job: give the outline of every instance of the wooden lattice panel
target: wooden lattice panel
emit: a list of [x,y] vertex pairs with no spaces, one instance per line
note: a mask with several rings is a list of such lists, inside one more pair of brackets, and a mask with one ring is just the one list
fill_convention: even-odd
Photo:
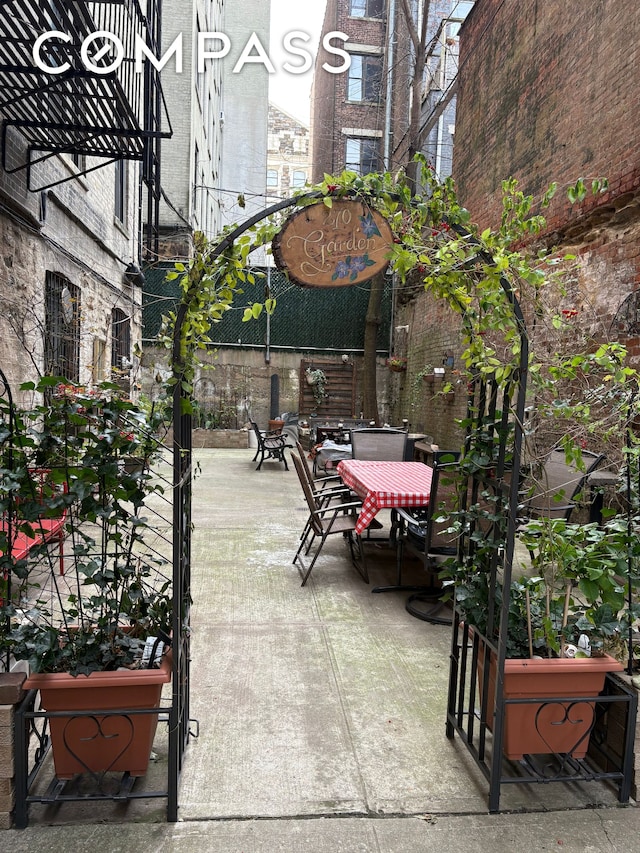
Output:
[[[299,395],[299,405],[298,409],[301,416],[307,416],[314,412],[325,420],[332,420],[355,417],[355,366],[350,362],[346,363],[303,359],[300,366]],[[326,391],[327,395],[319,405],[316,401],[313,392],[313,387],[308,384],[305,372],[308,367],[322,370],[327,378]]]

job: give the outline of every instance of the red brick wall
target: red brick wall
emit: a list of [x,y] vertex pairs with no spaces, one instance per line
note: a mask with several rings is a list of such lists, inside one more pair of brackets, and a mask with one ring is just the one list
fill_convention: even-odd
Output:
[[[320,43],[315,69],[314,86],[312,96],[312,140],[313,182],[321,181],[324,173],[337,174],[343,171],[345,163],[345,136],[342,132],[343,127],[382,131],[384,127],[384,105],[382,100],[378,105],[346,103],[348,73],[332,74],[322,69],[323,64],[342,65],[342,58],[326,52]],[[328,0],[322,32],[339,31],[349,35],[349,43],[381,47],[384,43],[385,22],[368,19],[350,18],[347,13],[348,9],[348,0]],[[344,42],[334,40],[332,44],[343,49]]]
[[[462,31],[454,158],[454,175],[462,203],[470,209],[473,219],[483,225],[499,222],[501,181],[511,175],[518,179],[522,191],[537,198],[552,180],[560,184],[557,195],[547,213],[547,241],[575,251],[580,261],[578,309],[587,308],[601,319],[602,335],[608,334],[612,320],[624,299],[640,284],[640,136],[638,121],[640,94],[640,69],[634,48],[640,39],[640,17],[627,5],[611,0],[596,0],[568,5],[564,0],[519,0],[516,12],[512,0],[478,0]],[[588,181],[605,176],[611,189],[597,198],[589,194],[583,203],[570,206],[565,189],[581,177]]]
[[[441,449],[460,450],[462,434],[455,420],[465,417],[467,394],[466,380],[457,372],[460,366],[460,320],[443,300],[438,300],[422,291],[418,296],[407,301],[400,294],[394,318],[396,353],[407,357],[407,372],[391,375],[391,396],[392,421],[397,424],[407,417],[412,432],[423,432],[431,436]],[[443,379],[431,382],[418,378],[418,374],[427,365],[446,369]],[[448,382],[455,388],[453,394],[443,395],[442,390]],[[453,357],[453,367],[445,366],[446,356]],[[420,291],[423,285],[417,285]]]

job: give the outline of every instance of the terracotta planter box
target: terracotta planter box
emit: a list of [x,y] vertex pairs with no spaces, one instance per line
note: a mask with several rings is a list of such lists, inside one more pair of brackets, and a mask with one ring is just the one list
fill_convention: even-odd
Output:
[[[504,732],[504,755],[511,760],[519,760],[526,754],[564,753],[576,758],[584,758],[587,752],[590,734],[594,723],[594,702],[584,702],[581,697],[595,697],[603,690],[606,672],[622,671],[623,666],[611,656],[573,659],[566,658],[550,659],[510,659],[505,662],[504,685],[504,698],[552,699],[571,696],[571,701],[556,703],[507,704],[505,709]],[[492,653],[490,661],[488,708],[488,728],[492,730],[496,659]],[[483,656],[482,647],[478,659],[479,688],[482,689]]]
[[147,770],[158,719],[158,713],[127,715],[127,710],[159,707],[163,684],[171,681],[171,653],[164,656],[159,669],[121,670],[110,672],[94,672],[87,676],[72,676],[65,673],[33,674],[24,682],[25,689],[40,689],[41,705],[45,711],[107,711],[107,714],[79,717],[53,717],[49,719],[55,771],[58,779],[69,779],[80,773],[128,772],[133,776],[144,776]]

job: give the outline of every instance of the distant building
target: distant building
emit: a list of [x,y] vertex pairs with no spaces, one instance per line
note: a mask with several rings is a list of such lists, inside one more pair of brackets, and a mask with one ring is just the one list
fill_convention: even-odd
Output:
[[[455,76],[457,69],[458,29],[473,5],[472,0],[433,0],[429,5],[429,18],[424,29],[424,62],[419,121],[410,126],[412,99],[411,83],[415,62],[415,50],[401,3],[390,4],[380,0],[328,0],[323,31],[342,31],[349,37],[345,44],[335,43],[350,54],[350,67],[346,72],[330,73],[322,65],[341,65],[344,60],[320,47],[316,61],[312,99],[312,156],[314,181],[320,180],[323,173],[338,174],[345,168],[361,173],[396,169],[407,164],[414,148],[424,151],[441,178],[450,174],[453,136],[455,129]],[[422,4],[415,8],[413,25],[418,35],[422,34]],[[389,20],[390,8],[395,10],[393,20]]]
[[[234,73],[240,54],[253,32],[262,44],[268,45],[270,7],[265,3],[255,4],[249,22],[244,4],[238,0],[198,0],[186,5],[180,0],[163,0],[163,50],[167,49],[179,33],[183,33],[183,73],[178,73],[168,65],[162,72],[163,87],[173,130],[173,138],[162,145],[163,193],[160,209],[160,222],[164,257],[188,256],[192,231],[199,230],[212,240],[226,225],[242,220],[263,206],[267,143],[268,73],[263,65],[248,62]],[[198,70],[197,46],[200,33],[223,32],[231,42],[230,52],[223,59],[206,59]],[[221,47],[216,40],[204,40],[204,49],[212,51]]]
[[234,73],[238,57],[254,34],[265,49],[269,47],[270,3],[261,1],[249,4],[243,0],[216,0],[224,5],[223,31],[231,40],[231,50],[223,63],[222,94],[222,157],[219,179],[217,184],[220,210],[223,225],[238,223],[265,207],[264,193],[267,153],[267,142],[269,73],[262,63],[248,63]]
[[309,153],[310,138],[308,126],[273,104],[269,104],[268,123],[268,140],[266,182],[266,195],[287,198],[297,189],[304,187],[306,183],[311,182],[311,175]]
[[386,13],[383,0],[327,0],[323,32],[338,31],[346,33],[349,37],[346,49],[351,53],[351,66],[348,71],[334,74],[323,69],[322,64],[339,65],[343,59],[330,54],[320,46],[316,61],[312,94],[311,113],[313,183],[320,181],[324,173],[335,174],[346,168],[362,173],[382,170],[384,161],[385,131],[385,95],[383,91]]

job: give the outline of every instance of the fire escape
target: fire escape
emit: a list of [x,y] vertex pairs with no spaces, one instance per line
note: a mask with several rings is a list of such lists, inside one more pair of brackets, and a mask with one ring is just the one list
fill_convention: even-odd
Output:
[[[138,71],[135,66],[136,44],[142,42],[153,56],[160,56],[161,0],[120,0],[89,2],[11,0],[3,3],[0,21],[0,132],[1,166],[9,174],[25,172],[27,188],[33,192],[43,191],[61,181],[48,166],[53,156],[64,153],[73,155],[82,174],[121,159],[141,161],[140,209],[147,209],[142,238],[144,256],[157,255],[160,184],[160,141],[172,133],[162,94],[158,70],[147,60]],[[56,31],[41,42],[37,63],[34,48],[39,36]],[[86,157],[101,158],[101,163],[83,168]],[[94,37],[100,31],[112,34],[108,38]],[[15,131],[23,138],[23,145],[17,145]]]

